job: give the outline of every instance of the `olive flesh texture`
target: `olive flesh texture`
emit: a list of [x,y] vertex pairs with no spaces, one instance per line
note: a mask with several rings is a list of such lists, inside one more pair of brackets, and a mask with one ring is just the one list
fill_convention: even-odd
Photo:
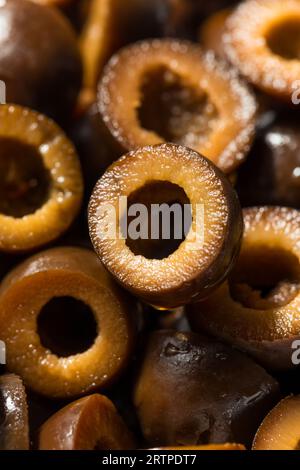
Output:
[[260,426],[257,432],[253,443],[252,450],[299,450],[300,428],[300,396],[289,396],[280,401],[267,415]]

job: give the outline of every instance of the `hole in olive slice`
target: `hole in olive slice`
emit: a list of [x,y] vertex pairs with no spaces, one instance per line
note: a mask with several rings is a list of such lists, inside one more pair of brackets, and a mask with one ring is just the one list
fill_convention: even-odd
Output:
[[272,26],[269,31],[266,38],[268,46],[274,54],[278,55],[288,60],[300,60],[300,18],[295,18],[291,17],[281,21],[277,24]]
[[139,119],[143,128],[154,132],[164,140],[188,146],[193,148],[205,144],[216,122],[218,115],[216,108],[207,95],[200,87],[196,88],[190,85],[188,81],[164,67],[159,67],[148,72],[143,76],[141,90],[142,100],[138,112]]
[[42,345],[58,356],[61,357],[66,357],[86,351],[92,346],[98,334],[97,322],[90,307],[80,300],[68,296],[64,297],[59,297],[51,299],[42,309],[37,319],[38,331]]
[[[192,218],[190,202],[183,188],[167,181],[151,181],[135,191],[128,197],[128,227],[133,221],[135,216],[130,216],[130,210],[139,207],[135,204],[141,204],[147,211],[145,223],[146,230],[142,237],[136,240],[130,237],[131,234],[129,229],[126,244],[135,255],[141,255],[149,259],[164,259],[177,250],[183,241],[191,226]],[[166,221],[164,213],[165,208],[170,215]]]
[[0,213],[17,218],[33,213],[41,207],[46,202],[49,197],[50,185],[50,177],[49,172],[45,167],[42,159],[39,153],[34,147],[27,144],[16,139],[1,137],[0,142]]
[[246,307],[265,310],[286,305],[292,301],[299,293],[300,279],[300,267],[298,259],[295,255],[287,250],[280,247],[272,247],[262,244],[258,244],[242,252],[237,264],[232,273],[230,281],[230,290],[233,299],[239,302]]

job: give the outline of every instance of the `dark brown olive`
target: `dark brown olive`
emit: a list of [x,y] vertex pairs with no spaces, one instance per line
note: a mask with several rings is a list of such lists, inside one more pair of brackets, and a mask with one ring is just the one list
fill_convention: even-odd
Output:
[[214,443],[239,442],[249,446],[262,419],[278,399],[278,384],[266,371],[246,356],[231,348],[196,334],[161,330],[152,334],[148,343],[146,352],[134,391],[134,400],[143,433],[146,440],[151,446],[162,446],[193,445]]
[[229,7],[237,3],[237,0],[212,0],[208,1],[190,0],[167,0],[168,9],[168,13],[165,25],[165,34],[168,36],[182,37],[192,39],[196,39],[197,33],[197,29],[201,21],[221,9]]
[[244,165],[240,168],[237,183],[237,188],[243,207],[259,205],[279,205],[300,208],[300,129],[299,120],[284,116],[280,116],[276,121],[261,132],[256,141]]
[[27,0],[8,0],[0,3],[0,22],[1,26],[0,45],[0,79],[5,82],[7,90],[7,101],[27,106],[62,121],[74,107],[81,84],[82,72],[82,65],[75,34],[67,20],[58,10],[37,4]]
[[0,450],[29,450],[29,440],[28,417],[27,402],[25,389],[23,384],[21,378],[13,374],[5,374],[0,377]]
[[77,149],[80,159],[85,182],[86,194],[90,194],[97,181],[111,163],[115,160],[118,155],[119,149],[117,149],[108,132],[104,125],[98,110],[98,106],[94,103],[86,109],[84,113],[75,122],[71,130],[71,137]]

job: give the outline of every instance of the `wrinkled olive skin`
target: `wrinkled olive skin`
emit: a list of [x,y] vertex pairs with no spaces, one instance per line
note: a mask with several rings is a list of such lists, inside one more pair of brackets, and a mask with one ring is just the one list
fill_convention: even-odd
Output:
[[244,165],[240,168],[237,183],[237,189],[243,207],[263,205],[276,205],[300,208],[300,130],[299,119],[288,117],[281,115],[270,126],[260,130],[253,147]]
[[27,106],[43,113],[62,122],[74,107],[81,84],[82,76],[82,65],[74,31],[66,18],[56,9],[40,5],[27,0],[8,0],[0,5],[0,22],[1,26],[0,45],[0,79],[6,83],[7,95],[6,101]]
[[250,446],[258,426],[266,414],[279,399],[278,383],[259,366],[246,356],[231,348],[193,333],[184,333],[161,329],[150,336],[142,366],[134,389],[134,400],[144,437],[151,446],[161,446],[194,445],[214,443],[237,442]]

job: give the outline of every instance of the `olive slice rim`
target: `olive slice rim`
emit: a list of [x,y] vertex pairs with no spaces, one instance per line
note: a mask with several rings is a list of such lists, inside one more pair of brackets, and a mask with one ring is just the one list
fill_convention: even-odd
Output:
[[[171,39],[154,39],[138,42],[122,49],[114,55],[105,66],[102,77],[98,86],[98,107],[104,123],[117,142],[126,150],[130,151],[142,146],[164,143],[163,139],[156,134],[141,127],[137,118],[136,109],[141,100],[140,87],[142,78],[146,72],[156,66],[165,66],[172,72],[206,93],[216,108],[219,115],[216,125],[209,135],[207,144],[201,148],[194,149],[209,158],[225,173],[230,173],[242,163],[251,145],[255,131],[255,120],[257,107],[255,98],[245,81],[239,76],[236,70],[223,60],[217,58],[212,51],[204,51],[201,46],[185,40]],[[193,71],[193,77],[187,76],[187,70],[191,66]],[[130,92],[130,101],[123,98]],[[194,76],[198,70],[198,81]],[[215,149],[212,155],[211,148]],[[121,89],[126,87],[125,92]]]
[[[226,26],[226,32],[223,37],[224,50],[229,61],[236,66],[247,79],[259,88],[263,89],[266,93],[290,102],[292,106],[292,95],[295,90],[294,83],[299,81],[300,71],[300,60],[294,59],[290,60],[273,53],[266,43],[266,35],[272,25],[277,22],[279,24],[286,19],[297,18],[300,25],[300,6],[297,0],[288,0],[288,2],[283,2],[279,0],[247,0],[237,7],[227,21]],[[242,23],[243,29],[240,28]]]
[[[255,354],[256,349],[272,348],[277,342],[283,349],[290,350],[290,356],[292,355],[291,342],[299,337],[300,327],[300,318],[296,318],[300,307],[300,292],[289,302],[285,306],[273,307],[266,310],[245,307],[231,296],[228,280],[211,296],[203,302],[203,310],[196,306],[190,306],[190,321],[195,325],[202,325],[206,330],[223,338],[229,342],[239,344],[241,348],[251,351]],[[272,246],[287,249],[300,260],[300,210],[276,206],[263,206],[243,209],[245,226],[244,238],[254,232],[256,228],[264,230],[267,240],[271,232],[276,235],[276,243]],[[238,321],[228,314],[229,311],[237,314]],[[273,327],[267,330],[268,325]],[[289,227],[289,233],[286,232]]]
[[[46,250],[24,261],[5,278],[0,290],[1,319],[4,325],[1,332],[6,345],[7,364],[9,369],[22,377],[28,387],[43,395],[58,398],[78,396],[97,388],[102,388],[114,381],[124,368],[131,352],[133,339],[135,335],[134,326],[129,308],[125,303],[124,296],[112,282],[94,252],[85,248],[71,247],[59,247]],[[69,296],[82,301],[89,306],[95,318],[98,328],[97,336],[92,344],[86,351],[65,357],[58,356],[42,345],[37,329],[37,318],[43,306],[54,297],[62,297]],[[68,266],[48,266],[50,260],[58,259],[57,264],[61,255],[64,264],[64,256],[77,257],[97,263],[98,278],[91,272]],[[115,335],[122,337],[123,341],[116,344],[114,348],[107,349],[107,340]],[[14,316],[9,315],[11,305],[14,305]],[[30,343],[22,342],[22,337],[30,338]],[[20,295],[23,299],[21,306],[18,300]],[[22,322],[22,331],[16,327]],[[30,369],[26,365],[30,360]]]
[[[68,228],[80,209],[83,193],[83,182],[79,160],[74,146],[59,127],[49,118],[28,108],[13,104],[5,104],[0,106],[0,137],[15,139],[35,148],[50,176],[50,188],[49,199],[37,209],[34,213],[25,215],[19,219],[5,214],[0,214],[1,233],[0,242],[0,250],[9,252],[30,250],[54,240]],[[19,121],[17,125],[12,125],[15,120]],[[47,224],[41,223],[47,219]],[[65,166],[64,171],[60,169]]]
[[[224,245],[228,239],[227,228],[234,215],[239,221],[239,213],[235,213],[236,207],[232,207],[237,201],[232,187],[225,176],[210,161],[191,149],[175,144],[160,144],[152,146],[147,146],[128,153],[111,165],[96,185],[90,200],[88,214],[90,236],[94,249],[107,269],[122,283],[133,290],[139,297],[143,292],[151,295],[166,294],[175,288],[181,290],[190,285],[201,275],[202,281],[205,286],[205,276],[217,263],[218,258],[224,255],[223,251]],[[112,204],[116,207],[119,195],[128,196],[137,189],[142,187],[149,180],[161,180],[161,178],[155,178],[155,174],[160,176],[162,165],[157,170],[153,170],[154,159],[158,160],[160,153],[163,162],[167,157],[167,170],[169,178],[162,178],[181,187],[186,193],[194,209],[198,201],[197,196],[201,193],[202,200],[206,201],[207,194],[212,188],[211,183],[207,181],[211,178],[216,184],[209,199],[209,208],[205,205],[205,214],[216,231],[206,229],[204,223],[204,245],[200,239],[196,244],[195,255],[193,259],[193,268],[183,269],[184,254],[190,254],[188,242],[186,238],[173,253],[162,260],[145,258],[141,255],[135,255],[126,244],[125,238],[103,239],[97,235],[99,228],[99,219],[102,223],[105,218],[99,218],[98,209],[101,204]],[[199,189],[191,190],[187,183],[182,184],[182,174],[185,170],[190,177],[197,181],[196,174],[198,175]],[[209,233],[210,238],[216,241],[212,254],[204,260],[204,253],[208,243],[205,239]],[[122,181],[122,174],[130,171],[131,167],[133,171],[129,183]],[[221,200],[217,217],[213,203],[219,196]],[[136,164],[143,166],[143,172],[138,181],[136,177],[138,172]],[[123,260],[115,264],[116,255],[112,259],[111,254],[118,252]],[[227,189],[233,193],[233,203],[230,198],[231,194],[227,195]],[[106,192],[107,187],[111,188],[107,197]],[[195,163],[195,168],[191,169],[191,162]],[[137,283],[136,276],[137,271],[140,277]],[[175,170],[180,167],[181,173]],[[240,243],[236,243],[236,251]],[[122,267],[122,275],[120,275],[120,267]],[[176,161],[177,167],[172,167]],[[173,270],[169,270],[172,263]],[[124,254],[127,259],[124,263]],[[195,225],[193,221],[192,230]]]

